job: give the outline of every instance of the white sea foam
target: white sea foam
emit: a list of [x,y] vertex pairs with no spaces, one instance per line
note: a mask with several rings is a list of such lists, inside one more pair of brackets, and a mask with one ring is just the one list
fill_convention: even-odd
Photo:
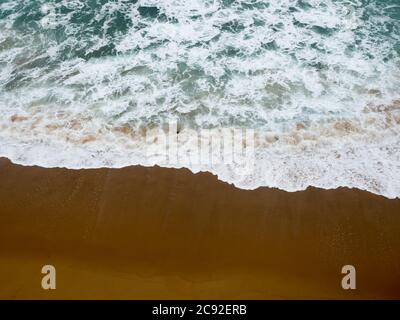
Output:
[[[355,1],[301,1],[308,6],[302,6],[296,0],[263,1],[169,0],[161,1],[112,1],[89,10],[84,1],[78,0],[56,2],[40,0],[32,25],[15,26],[22,13],[13,1],[2,2],[0,10],[12,12],[0,20],[0,156],[5,156],[20,164],[75,168],[118,167],[138,164],[188,168],[195,172],[208,171],[241,188],[252,189],[262,186],[275,187],[290,191],[302,190],[310,186],[329,188],[344,186],[360,188],[392,198],[400,196],[400,104],[400,60],[394,48],[400,43],[399,25],[386,14],[386,8],[373,3],[366,7]],[[163,150],[157,143],[146,141],[139,128],[161,127],[173,121],[179,122],[179,148],[190,150],[199,142],[195,138],[205,128],[231,130],[238,128],[255,131],[256,138],[252,170],[244,174],[238,163],[196,161],[196,156],[182,156],[174,162],[163,162]],[[119,14],[128,22],[125,31],[111,31]],[[81,12],[90,12],[90,20],[100,24],[91,26],[76,15]],[[376,12],[365,20],[366,9]],[[387,34],[380,32],[390,27],[393,31]]]

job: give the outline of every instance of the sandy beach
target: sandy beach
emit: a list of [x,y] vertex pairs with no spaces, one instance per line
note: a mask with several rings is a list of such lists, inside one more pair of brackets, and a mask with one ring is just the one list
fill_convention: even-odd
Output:
[[[134,167],[119,169],[80,170],[48,169],[15,165],[6,159],[0,159],[0,299],[7,299],[129,299],[311,299],[400,298],[400,200],[391,200],[362,191],[345,189],[331,190],[309,189],[303,192],[290,193],[266,188],[250,191],[241,190],[218,180],[209,173],[193,174],[187,170]],[[57,290],[44,291],[41,287],[41,267],[47,264],[55,265],[57,272]],[[341,288],[341,267],[347,264],[355,265],[357,272],[357,289],[346,291]]]

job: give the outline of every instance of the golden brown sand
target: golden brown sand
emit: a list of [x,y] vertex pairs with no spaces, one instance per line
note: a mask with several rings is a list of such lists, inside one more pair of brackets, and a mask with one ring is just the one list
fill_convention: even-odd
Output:
[[[268,298],[400,298],[400,200],[389,200],[363,191],[343,189],[327,191],[312,188],[304,192],[292,193],[264,188],[253,191],[239,190],[206,173],[195,175],[186,170],[134,167],[118,169],[85,170],[47,169],[14,165],[5,159],[0,159],[0,298],[44,299],[51,298],[138,298],[142,299],[191,298],[220,299],[243,298],[263,299]],[[353,264],[357,271],[357,291],[346,291],[341,288],[341,267],[346,264]],[[47,264],[55,265],[57,272],[57,289],[52,291],[41,290],[41,267]]]

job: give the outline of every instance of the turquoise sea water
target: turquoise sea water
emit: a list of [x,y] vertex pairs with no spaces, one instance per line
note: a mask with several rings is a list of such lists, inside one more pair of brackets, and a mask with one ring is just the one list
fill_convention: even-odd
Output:
[[[130,137],[119,137],[114,128],[134,131],[139,127],[160,126],[175,120],[183,130],[198,130],[206,128],[237,128],[257,130],[268,137],[257,151],[255,173],[239,178],[230,173],[230,166],[206,164],[196,167],[191,163],[179,163],[195,171],[208,170],[241,187],[275,186],[288,190],[299,190],[311,185],[325,187],[354,186],[392,197],[400,195],[400,164],[398,152],[400,113],[400,0],[352,0],[285,0],[279,1],[235,0],[145,0],[86,1],[82,0],[0,0],[0,155],[7,156],[19,163],[71,167],[121,166],[143,162],[138,141],[129,149]],[[394,178],[388,180],[389,171]]]

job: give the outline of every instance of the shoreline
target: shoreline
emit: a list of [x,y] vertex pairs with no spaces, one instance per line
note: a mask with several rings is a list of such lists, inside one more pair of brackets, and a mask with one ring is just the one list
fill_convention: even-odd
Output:
[[[261,187],[255,190],[243,190],[221,181],[209,173],[194,174],[187,169],[173,169],[135,166],[118,169],[87,169],[75,170],[56,168],[27,167],[13,164],[7,159],[0,157],[0,299],[75,299],[84,298],[127,299],[305,299],[314,298],[355,299],[400,298],[400,199],[392,200],[360,190],[344,188],[329,190],[313,188],[293,193]],[[41,266],[52,263],[57,269],[57,290],[45,291],[40,288]],[[357,290],[345,291],[340,287],[342,265],[353,264],[357,271]]]

